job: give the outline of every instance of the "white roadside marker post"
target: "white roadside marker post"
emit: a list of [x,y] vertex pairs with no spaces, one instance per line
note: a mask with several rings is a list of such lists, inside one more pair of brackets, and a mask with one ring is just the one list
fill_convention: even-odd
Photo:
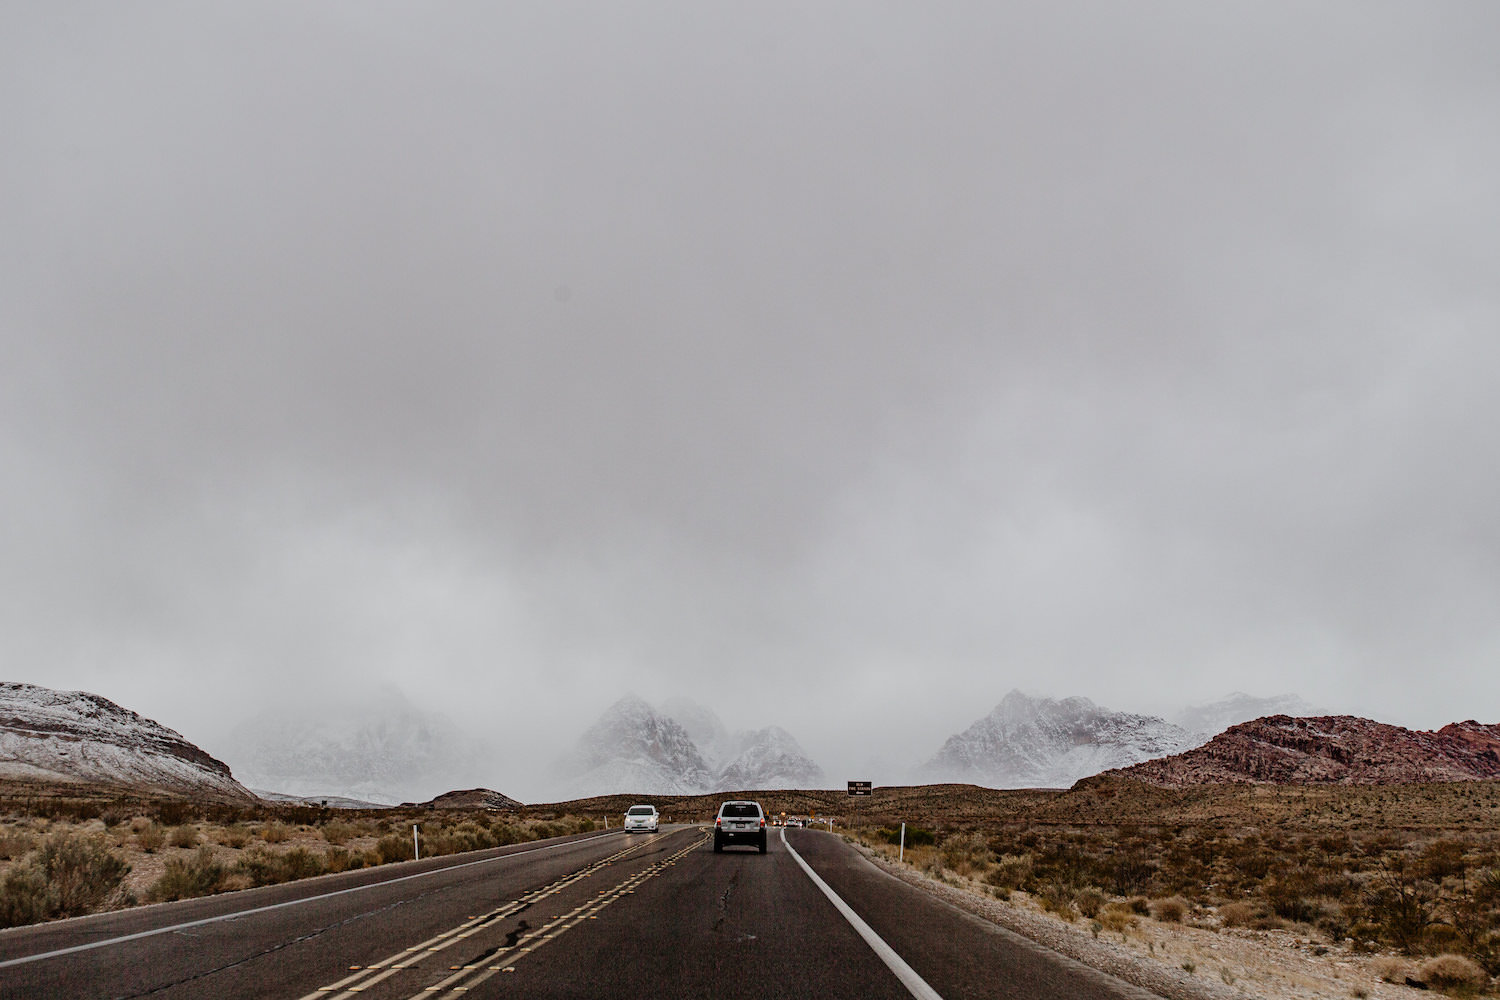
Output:
[[900,836],[900,848],[898,861],[904,863],[904,848],[905,830],[906,824],[902,821]]
[[414,824],[413,829],[414,851],[414,860],[420,860],[420,849],[418,837],[418,826]]

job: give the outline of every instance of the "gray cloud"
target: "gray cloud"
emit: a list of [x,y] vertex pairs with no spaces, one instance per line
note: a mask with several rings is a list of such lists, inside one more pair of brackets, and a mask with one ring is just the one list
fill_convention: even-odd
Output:
[[1435,725],[1496,705],[1496,410],[1489,384],[1497,359],[1497,15],[1488,3],[1320,6],[824,6],[715,10],[696,5],[406,8],[396,5],[16,9],[0,16],[0,545],[0,648],[14,678],[98,690],[202,740],[287,690],[315,702],[386,681],[478,728],[522,704],[508,746],[559,745],[623,690],[696,696],[742,725],[781,724],[838,767],[863,761],[869,731],[897,732],[916,757],[1016,685],[1130,708],[1166,697],[1294,689],[1316,702],[1410,724]]

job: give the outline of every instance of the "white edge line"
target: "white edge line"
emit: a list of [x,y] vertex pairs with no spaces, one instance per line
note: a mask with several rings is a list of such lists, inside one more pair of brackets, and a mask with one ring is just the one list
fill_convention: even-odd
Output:
[[[464,863],[334,891],[196,920],[41,953],[0,961],[0,969],[40,961],[227,920],[243,917],[366,890],[393,885],[401,882],[459,870],[470,867],[577,844],[622,832],[618,830],[611,830],[591,836]],[[130,913],[126,910],[116,913]]]
[[812,881],[825,895],[878,956],[891,970],[911,994],[919,1000],[942,1000],[941,996],[917,973],[861,918],[821,878],[795,850],[786,839],[784,827],[780,835],[783,844],[794,859]]

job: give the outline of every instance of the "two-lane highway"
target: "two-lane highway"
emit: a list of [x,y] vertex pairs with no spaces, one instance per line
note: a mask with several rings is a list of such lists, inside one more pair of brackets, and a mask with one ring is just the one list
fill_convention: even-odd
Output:
[[267,889],[0,932],[0,995],[9,998],[285,998],[289,1000],[461,997],[764,997],[802,995],[869,1000],[1068,997],[1083,1000],[1138,1000],[1149,995],[994,928],[882,873],[836,836],[799,829],[771,838],[768,854],[738,848],[715,854],[704,829],[690,825],[651,835],[597,834],[368,870]]

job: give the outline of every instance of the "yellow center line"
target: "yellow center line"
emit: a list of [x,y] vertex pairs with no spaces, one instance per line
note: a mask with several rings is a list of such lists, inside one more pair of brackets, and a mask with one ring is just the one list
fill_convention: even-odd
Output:
[[354,974],[309,993],[298,1000],[345,1000],[404,969],[417,965],[422,959],[472,935],[489,923],[513,914],[623,859],[646,845],[642,842],[600,860],[489,912],[469,919],[458,926],[442,932],[420,943],[403,949],[378,961],[365,966]]
[[633,893],[639,885],[677,863],[681,858],[707,843],[707,836],[673,855],[627,878],[617,885],[527,935],[518,938],[515,947],[486,959],[485,962],[468,965],[437,983],[413,995],[407,1000],[424,1000],[428,995],[446,990],[453,992],[466,992],[497,973],[513,969],[512,963],[588,919],[624,895]]

